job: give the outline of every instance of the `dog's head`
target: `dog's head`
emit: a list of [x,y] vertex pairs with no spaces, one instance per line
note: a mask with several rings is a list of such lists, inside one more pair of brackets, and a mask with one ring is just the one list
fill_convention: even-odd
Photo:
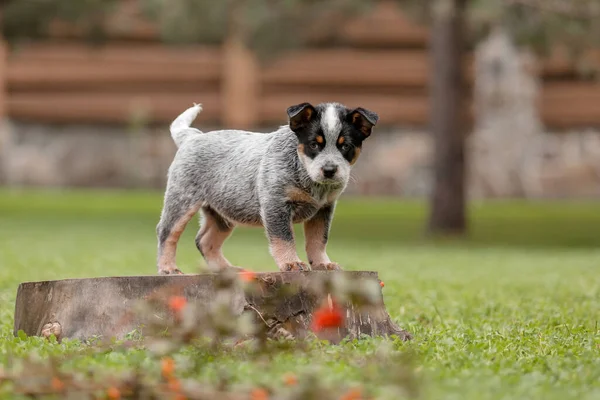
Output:
[[345,185],[349,178],[351,168],[359,156],[363,142],[371,133],[378,120],[378,114],[363,108],[349,109],[338,103],[325,103],[313,106],[307,102],[287,108],[290,129],[298,136],[298,154],[310,177],[314,182],[336,186]]

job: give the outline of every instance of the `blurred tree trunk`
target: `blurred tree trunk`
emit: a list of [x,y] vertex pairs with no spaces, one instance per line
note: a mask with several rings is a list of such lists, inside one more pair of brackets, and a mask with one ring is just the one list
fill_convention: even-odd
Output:
[[431,203],[428,230],[430,234],[463,234],[466,230],[465,175],[465,164],[464,99],[466,94],[463,75],[464,53],[465,43],[463,33],[466,0],[436,0],[432,8],[431,57],[431,111],[430,120],[434,143],[434,184],[430,199]]
[[6,172],[6,161],[8,149],[9,138],[7,122],[7,65],[8,51],[7,46],[4,40],[3,29],[3,14],[2,5],[0,5],[0,184],[5,183],[7,179]]
[[4,40],[3,29],[3,14],[2,5],[0,2],[0,121],[5,117],[7,110],[6,101],[7,70],[7,47]]

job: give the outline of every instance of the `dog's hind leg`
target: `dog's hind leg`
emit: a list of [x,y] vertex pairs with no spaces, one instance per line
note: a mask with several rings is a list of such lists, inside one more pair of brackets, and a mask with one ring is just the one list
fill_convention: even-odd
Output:
[[198,211],[201,205],[201,201],[193,201],[188,197],[181,196],[176,193],[171,193],[167,192],[160,221],[157,227],[158,245],[158,255],[157,259],[158,269],[158,273],[162,275],[175,274],[183,274],[176,266],[176,250],[179,239],[187,224]]
[[232,267],[232,264],[223,256],[222,247],[226,239],[230,236],[234,229],[234,225],[228,221],[209,205],[204,205],[202,209],[201,227],[195,239],[196,246],[204,258],[209,269],[214,270],[218,270],[224,268]]

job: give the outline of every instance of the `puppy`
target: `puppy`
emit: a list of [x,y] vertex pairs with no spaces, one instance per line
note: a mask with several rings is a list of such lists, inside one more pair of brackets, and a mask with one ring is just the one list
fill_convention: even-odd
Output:
[[[201,105],[195,105],[185,111],[172,122],[170,131],[178,150],[169,169],[163,209],[157,229],[158,243],[158,274],[182,274],[176,265],[176,246],[185,226],[197,212],[201,211],[201,227],[195,239],[196,245],[211,270],[233,266],[222,254],[222,246],[236,225],[261,226],[265,228],[272,257],[281,271],[305,271],[313,269],[326,270],[337,270],[341,267],[329,259],[326,248],[336,201],[348,183],[352,166],[359,156],[363,141],[369,137],[378,120],[378,114],[363,108],[349,109],[338,103],[325,103],[314,106],[307,102],[287,108],[289,124],[271,133],[260,133],[232,130],[215,131],[204,133],[190,126],[201,110]],[[296,250],[293,231],[293,223],[304,223],[306,251],[310,266],[301,261]]]

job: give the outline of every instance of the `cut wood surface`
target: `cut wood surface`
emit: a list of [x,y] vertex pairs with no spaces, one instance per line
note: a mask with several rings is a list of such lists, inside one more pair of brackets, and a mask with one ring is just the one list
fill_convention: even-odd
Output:
[[[18,289],[15,309],[14,330],[15,335],[20,330],[31,336],[48,336],[52,333],[59,338],[89,339],[95,337],[123,339],[130,332],[141,329],[145,318],[131,313],[136,303],[159,293],[175,293],[185,296],[187,300],[209,305],[216,297],[216,274],[194,275],[111,277],[22,283]],[[260,313],[260,321],[270,321],[277,328],[284,329],[294,337],[301,338],[309,332],[313,311],[327,299],[319,298],[308,287],[319,274],[344,273],[349,279],[370,280],[378,282],[377,272],[330,272],[314,271],[299,273],[256,273],[257,280],[260,284],[260,293],[248,294],[239,287],[235,287],[231,306],[237,315],[244,313]],[[344,323],[336,330],[333,340],[340,340],[345,337],[354,338],[364,335],[395,335],[403,339],[409,339],[410,335],[393,322],[387,312],[381,295],[374,306],[360,309],[351,304],[342,305]],[[163,320],[175,317],[166,306],[162,309],[156,309],[150,319]],[[286,296],[274,297],[283,288],[294,288]],[[271,306],[276,297],[276,306]]]

